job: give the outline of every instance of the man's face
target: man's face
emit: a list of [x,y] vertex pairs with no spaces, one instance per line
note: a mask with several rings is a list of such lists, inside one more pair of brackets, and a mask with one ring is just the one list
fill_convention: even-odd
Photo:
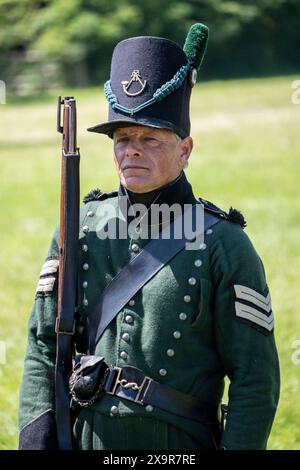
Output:
[[119,128],[113,133],[114,149],[114,160],[121,184],[131,191],[139,193],[148,192],[160,187],[175,179],[180,173],[192,150],[193,144],[191,137],[181,139],[174,133],[170,131],[162,129],[158,129],[145,126],[133,126],[123,128]]

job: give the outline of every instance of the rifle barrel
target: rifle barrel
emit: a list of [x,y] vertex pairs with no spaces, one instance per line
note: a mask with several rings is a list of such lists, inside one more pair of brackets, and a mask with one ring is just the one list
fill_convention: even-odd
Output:
[[[57,119],[58,119],[57,128],[62,134],[61,194],[60,209],[60,235],[59,258],[58,305],[58,311],[56,323],[57,343],[56,368],[56,419],[59,449],[72,449],[72,437],[68,382],[68,377],[72,369],[73,337],[75,330],[75,321],[74,323],[77,289],[78,259],[79,211],[79,151],[76,140],[76,103],[74,97],[65,97],[62,101],[59,96]],[[60,124],[62,104],[63,106],[63,125]]]

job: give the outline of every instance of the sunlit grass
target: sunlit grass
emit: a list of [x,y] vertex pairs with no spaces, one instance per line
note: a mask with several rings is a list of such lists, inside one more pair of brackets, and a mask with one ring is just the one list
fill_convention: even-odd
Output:
[[[299,248],[299,209],[300,141],[299,136],[300,106],[291,105],[291,83],[296,77],[218,82],[208,82],[196,87],[193,93],[192,116],[192,130],[195,146],[187,174],[193,185],[195,194],[211,201],[223,208],[236,207],[243,212],[248,222],[247,231],[264,262],[276,317],[276,334],[281,363],[282,388],[280,405],[269,442],[269,449],[300,449],[300,410],[298,403],[300,384],[300,365],[293,365],[291,360],[293,340],[300,339],[300,321],[298,313],[300,303],[299,282],[300,263]],[[7,450],[17,446],[17,421],[18,395],[26,338],[26,325],[40,268],[46,254],[51,234],[58,221],[60,164],[60,136],[56,132],[56,96],[52,93],[39,102],[8,100],[7,104],[0,107],[1,124],[0,128],[1,210],[1,263],[0,282],[1,322],[0,341],[6,341],[7,365],[0,365],[0,448]],[[77,99],[78,115],[78,140],[81,151],[81,192],[83,196],[89,189],[99,186],[102,190],[116,189],[118,182],[113,168],[111,142],[106,136],[87,133],[86,128],[106,119],[106,104],[99,89],[85,90],[62,90],[61,95],[74,94]]]

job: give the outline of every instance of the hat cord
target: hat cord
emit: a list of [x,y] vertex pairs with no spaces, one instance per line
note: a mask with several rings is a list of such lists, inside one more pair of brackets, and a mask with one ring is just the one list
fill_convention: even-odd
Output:
[[151,105],[164,99],[165,98],[181,86],[186,78],[191,66],[189,62],[180,68],[170,80],[165,83],[154,92],[152,97],[144,103],[136,107],[131,109],[118,103],[118,100],[115,94],[113,93],[110,80],[107,81],[104,85],[104,91],[106,98],[110,105],[113,109],[117,109],[127,114],[132,115]]

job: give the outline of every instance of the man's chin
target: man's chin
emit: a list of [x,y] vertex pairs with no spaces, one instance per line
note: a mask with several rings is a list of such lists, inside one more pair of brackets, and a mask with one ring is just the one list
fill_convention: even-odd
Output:
[[152,188],[149,184],[149,180],[135,176],[127,176],[126,178],[122,178],[121,183],[124,186],[130,191],[137,193],[143,193],[148,192],[156,188]]

